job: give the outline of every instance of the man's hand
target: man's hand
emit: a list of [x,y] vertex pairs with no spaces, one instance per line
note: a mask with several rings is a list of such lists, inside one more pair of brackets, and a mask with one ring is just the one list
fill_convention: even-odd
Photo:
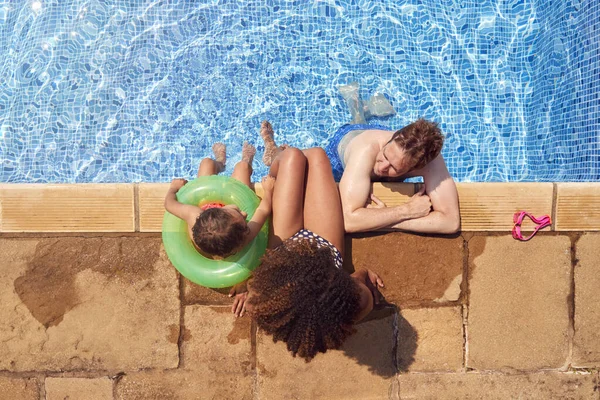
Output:
[[419,218],[427,216],[431,211],[432,206],[431,201],[429,197],[425,192],[425,187],[423,186],[419,191],[412,196],[410,200],[407,204],[409,207],[413,218]]
[[245,307],[248,294],[246,283],[246,281],[238,284],[232,287],[229,293],[229,297],[234,297],[235,295],[234,301],[232,307],[232,312],[238,317],[243,316],[246,310]]
[[180,178],[175,178],[177,179],[173,179],[170,185],[170,190],[176,192],[182,188],[188,181],[184,179]]
[[387,207],[387,205],[373,194],[371,194],[370,197],[370,199],[367,205],[366,204],[366,208],[383,208]]

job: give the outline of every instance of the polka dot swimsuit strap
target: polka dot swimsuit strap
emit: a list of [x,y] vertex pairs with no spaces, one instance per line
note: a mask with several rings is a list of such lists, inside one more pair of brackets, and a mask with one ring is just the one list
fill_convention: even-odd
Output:
[[325,247],[330,249],[334,258],[335,266],[340,269],[342,268],[343,262],[342,256],[338,249],[330,242],[324,238],[307,229],[302,229],[293,235],[290,239],[295,241],[302,240],[307,240],[316,242],[317,246],[320,248]]

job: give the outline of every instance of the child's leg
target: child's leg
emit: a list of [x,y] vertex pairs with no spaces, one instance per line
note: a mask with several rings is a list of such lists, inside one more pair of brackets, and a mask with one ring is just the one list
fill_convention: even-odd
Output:
[[310,149],[304,151],[308,164],[308,169],[305,193],[304,210],[304,228],[309,230],[324,238],[333,244],[344,255],[344,236],[345,230],[344,225],[342,208],[338,189],[334,179],[329,158],[322,148],[317,147]]
[[198,177],[203,176],[215,175],[219,173],[224,169],[226,161],[226,146],[222,143],[215,143],[212,147],[214,159],[209,158],[205,158],[201,161],[198,172]]
[[303,228],[303,210],[304,186],[306,167],[306,158],[302,152],[295,148],[288,148],[281,153],[271,168],[270,174],[276,178],[272,200],[272,229],[273,233],[269,241],[269,247],[272,248],[277,246]]
[[244,141],[242,152],[242,160],[235,165],[232,177],[250,187],[250,181],[252,173],[252,164],[253,160],[256,150],[254,146]]

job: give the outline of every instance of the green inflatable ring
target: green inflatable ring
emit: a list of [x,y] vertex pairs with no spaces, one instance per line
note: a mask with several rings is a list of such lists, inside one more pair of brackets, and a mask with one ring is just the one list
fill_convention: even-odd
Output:
[[[188,233],[188,228],[186,222],[165,211],[162,228],[162,238],[166,252],[171,262],[182,275],[194,283],[211,288],[220,288],[232,286],[247,279],[260,262],[260,258],[266,250],[268,238],[268,220],[263,226],[256,238],[239,252],[222,260],[214,260],[206,258],[197,251]],[[211,202],[220,202],[224,204],[236,204],[240,209],[248,214],[247,221],[251,218],[259,204],[260,200],[252,190],[240,182],[232,178],[214,175],[200,177],[188,183],[177,192],[177,200],[185,204],[194,205]]]

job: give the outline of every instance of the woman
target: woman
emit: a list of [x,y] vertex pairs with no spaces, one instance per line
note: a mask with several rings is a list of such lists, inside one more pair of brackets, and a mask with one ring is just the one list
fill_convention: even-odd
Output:
[[[237,295],[231,310],[239,317],[247,310],[263,331],[273,335],[274,341],[283,340],[294,356],[298,355],[309,361],[319,352],[339,348],[347,337],[353,332],[352,325],[366,316],[372,309],[378,298],[378,286],[383,287],[381,279],[372,271],[362,270],[349,275],[341,268],[344,251],[344,228],[341,203],[329,160],[324,150],[320,148],[312,148],[304,151],[294,148],[285,148],[272,159],[264,159],[271,166],[269,174],[276,178],[272,201],[272,235],[269,242],[269,247],[254,275],[249,281],[232,289],[230,295]],[[266,120],[262,125],[261,132],[267,147],[266,153],[275,154],[272,128]]]

